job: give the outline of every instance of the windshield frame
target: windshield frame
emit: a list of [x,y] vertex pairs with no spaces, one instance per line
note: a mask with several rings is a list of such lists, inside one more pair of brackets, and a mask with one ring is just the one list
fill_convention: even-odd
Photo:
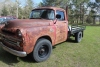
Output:
[[[55,10],[52,9],[35,9],[31,11],[30,16],[29,18],[32,19],[41,19],[51,20],[55,20],[56,16],[55,18]],[[40,11],[45,10],[43,11],[49,10],[50,11],[51,10],[53,13],[54,18],[53,19],[47,18],[42,18],[41,16],[41,14],[39,18],[34,18],[32,17],[33,11],[35,11],[36,10],[42,10]]]

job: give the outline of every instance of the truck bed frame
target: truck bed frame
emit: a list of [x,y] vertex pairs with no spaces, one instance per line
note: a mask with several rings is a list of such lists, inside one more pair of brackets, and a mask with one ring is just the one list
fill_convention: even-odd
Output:
[[82,32],[86,29],[86,26],[82,25],[69,25],[68,28],[68,37],[76,35],[75,34],[75,33]]

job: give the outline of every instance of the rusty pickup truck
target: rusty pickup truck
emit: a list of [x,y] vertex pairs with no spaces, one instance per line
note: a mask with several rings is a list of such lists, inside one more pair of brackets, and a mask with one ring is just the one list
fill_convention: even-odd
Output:
[[54,46],[59,43],[66,41],[68,37],[74,36],[76,42],[80,42],[82,40],[83,34],[85,27],[86,26],[68,26],[68,18],[67,9],[65,10],[61,8],[53,7],[43,7],[41,8],[36,8],[31,11],[30,15],[30,19],[17,19],[8,21],[2,29],[1,28],[0,35],[0,39],[1,43],[0,44],[4,50],[5,50],[12,54],[20,57],[24,57],[28,55],[29,54],[31,54],[33,59],[37,62],[39,62],[44,61],[48,59],[52,51],[52,46]]

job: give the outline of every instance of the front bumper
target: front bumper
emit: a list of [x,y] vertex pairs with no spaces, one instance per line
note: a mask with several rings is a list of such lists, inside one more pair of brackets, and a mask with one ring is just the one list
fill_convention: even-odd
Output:
[[12,54],[20,57],[24,57],[27,56],[27,53],[23,51],[18,51],[10,48],[2,44],[4,43],[0,42],[0,44],[3,48],[4,50]]

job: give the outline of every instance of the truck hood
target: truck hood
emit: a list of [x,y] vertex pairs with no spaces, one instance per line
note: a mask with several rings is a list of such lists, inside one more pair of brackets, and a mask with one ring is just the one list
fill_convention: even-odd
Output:
[[52,20],[38,19],[18,19],[14,20],[8,21],[5,27],[8,28],[16,28],[14,27],[20,28],[33,27],[45,26],[49,26],[51,21],[52,23],[53,21]]

